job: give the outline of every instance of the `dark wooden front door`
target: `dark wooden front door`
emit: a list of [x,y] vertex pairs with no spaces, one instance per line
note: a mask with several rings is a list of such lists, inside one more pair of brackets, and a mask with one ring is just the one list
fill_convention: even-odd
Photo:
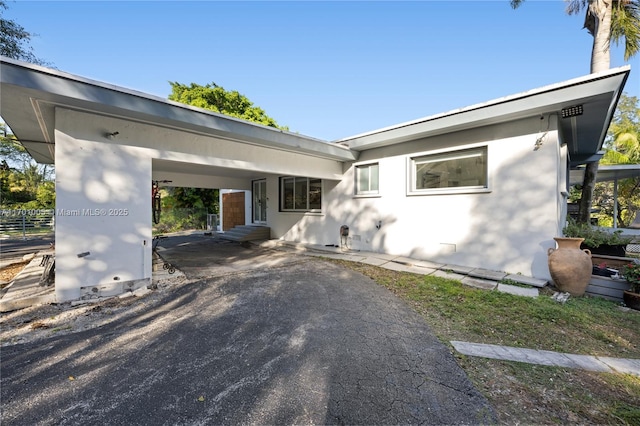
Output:
[[238,225],[245,225],[245,192],[235,192],[233,193],[227,193],[222,195],[223,207],[223,231],[227,231]]

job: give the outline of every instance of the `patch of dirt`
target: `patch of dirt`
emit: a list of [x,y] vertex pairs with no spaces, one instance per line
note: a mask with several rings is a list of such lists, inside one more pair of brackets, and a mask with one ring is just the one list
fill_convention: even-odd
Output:
[[0,269],[0,288],[2,288],[9,284],[15,277],[30,261],[23,261],[25,262],[16,263]]
[[115,297],[94,301],[90,303],[74,306],[70,303],[39,305],[0,314],[0,346],[7,346],[38,341],[54,336],[63,335],[100,327],[123,318],[137,315],[156,305],[170,291],[178,285],[189,284],[184,277],[169,278],[157,284],[157,288],[142,296],[130,296],[125,298]]

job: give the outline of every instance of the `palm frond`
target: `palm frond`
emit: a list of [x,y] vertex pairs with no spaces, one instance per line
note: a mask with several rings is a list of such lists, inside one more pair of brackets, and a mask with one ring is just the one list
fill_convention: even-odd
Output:
[[612,9],[611,32],[611,39],[618,45],[623,38],[624,40],[625,49],[624,52],[624,59],[628,60],[640,51],[640,5],[638,1],[633,1],[629,0],[623,1],[615,1]]
[[624,154],[620,152],[613,150],[607,150],[601,160],[600,159],[600,164],[604,165],[625,164],[631,164],[630,159]]
[[567,14],[572,15],[577,14],[587,7],[588,3],[588,0],[564,0],[567,5],[565,10]]
[[615,144],[617,151],[623,152],[629,159],[631,163],[636,163],[640,162],[640,145],[638,141],[638,134],[634,132],[628,133],[622,133],[616,137]]

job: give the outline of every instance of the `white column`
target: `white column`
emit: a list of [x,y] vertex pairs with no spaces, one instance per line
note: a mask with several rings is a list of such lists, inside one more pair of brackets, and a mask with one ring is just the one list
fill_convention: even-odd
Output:
[[[119,129],[105,129],[99,116],[58,109],[56,113],[55,147],[56,174],[56,296],[59,302],[81,298],[81,288],[94,286],[98,289],[116,288],[120,285],[140,280],[150,280],[151,276],[151,158],[138,148],[118,144],[117,138],[109,139],[106,135],[107,131],[115,132]],[[131,139],[136,135],[126,135]]]

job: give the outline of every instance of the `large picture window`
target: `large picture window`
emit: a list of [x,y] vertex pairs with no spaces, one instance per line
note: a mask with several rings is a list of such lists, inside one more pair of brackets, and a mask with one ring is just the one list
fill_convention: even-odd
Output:
[[379,163],[373,163],[371,164],[358,165],[355,167],[356,175],[356,195],[375,195],[379,193]]
[[487,146],[469,149],[414,157],[410,159],[410,193],[418,194],[425,193],[458,192],[473,190],[483,190],[488,187]]
[[287,177],[281,178],[280,203],[280,207],[282,211],[306,211],[321,210],[322,204],[322,183],[321,179],[316,179],[300,177]]

